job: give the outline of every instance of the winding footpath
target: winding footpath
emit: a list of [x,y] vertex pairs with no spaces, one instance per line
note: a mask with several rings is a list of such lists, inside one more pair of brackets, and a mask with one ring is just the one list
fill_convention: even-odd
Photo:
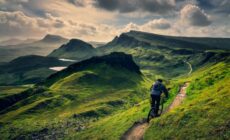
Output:
[[[148,123],[144,120],[142,120],[142,121],[134,123],[134,125],[126,132],[124,134],[121,138],[121,140],[142,140],[146,129],[148,128]],[[189,85],[189,82],[186,82],[180,89],[180,90],[176,97],[169,107],[163,112],[163,114],[167,112],[180,105],[186,97],[186,90]],[[191,70],[192,72],[192,69]]]
[[192,65],[187,61],[183,61],[187,64],[188,64],[190,71],[189,70],[188,75],[190,75],[191,74],[193,70]]

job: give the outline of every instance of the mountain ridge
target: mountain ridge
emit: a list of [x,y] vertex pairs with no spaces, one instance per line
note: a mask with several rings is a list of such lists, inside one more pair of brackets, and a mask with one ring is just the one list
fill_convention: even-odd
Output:
[[[149,94],[149,89],[154,81],[159,78],[164,79],[164,84],[171,89],[169,92],[169,98],[164,105],[165,110],[170,105],[180,89],[185,83],[190,82],[187,92],[187,97],[180,107],[153,120],[145,135],[145,139],[161,138],[168,139],[186,138],[191,139],[212,136],[217,139],[221,135],[223,139],[228,139],[230,135],[226,134],[228,129],[229,103],[228,99],[229,91],[229,67],[230,53],[224,49],[212,45],[212,41],[208,42],[209,38],[203,41],[199,41],[189,38],[162,36],[154,34],[131,31],[114,38],[111,42],[102,47],[95,49],[101,53],[99,57],[90,55],[85,57],[75,52],[72,55],[79,58],[74,64],[69,65],[66,69],[51,74],[32,86],[28,87],[26,91],[18,90],[11,87],[0,87],[0,91],[4,94],[0,94],[0,133],[3,139],[120,139],[122,134],[132,126],[136,122],[146,117],[150,109]],[[65,52],[73,52],[72,50],[78,49],[78,41],[73,41]],[[20,75],[21,76],[35,74],[41,77],[43,71],[39,70]],[[11,63],[16,66],[16,71],[22,69],[14,63],[20,61],[20,57]],[[35,61],[30,57],[25,63],[29,65]],[[1,81],[6,81],[7,77],[3,77]],[[43,61],[37,65],[40,65],[48,61]],[[82,48],[87,48],[84,43]],[[66,47],[66,42],[62,48]]]
[[[65,76],[75,72],[83,70],[89,66],[91,65],[95,65],[94,66],[100,63],[105,63],[113,67],[119,67],[127,69],[130,71],[140,74],[141,74],[139,67],[134,63],[132,56],[121,52],[114,52],[112,53],[107,55],[101,56],[95,56],[85,60],[72,64],[65,69],[61,71],[51,75],[46,79],[47,80],[39,84],[39,85],[48,83],[48,85],[50,85],[54,83],[53,81],[55,81],[58,79],[65,77]],[[52,82],[49,82],[50,81]]]
[[68,39],[65,38],[61,36],[57,35],[48,34],[44,36],[39,42],[54,43],[60,42],[64,42],[68,40]]
[[[150,38],[154,39],[155,38],[162,39],[166,41],[172,42],[176,40],[176,43],[180,43],[184,44],[188,43],[193,44],[188,46],[192,47],[196,47],[194,46],[196,45],[200,46],[195,48],[198,49],[215,49],[219,50],[221,49],[230,50],[230,46],[229,48],[230,42],[230,38],[226,38],[208,37],[190,37],[176,36],[172,36],[156,34],[152,33],[137,31],[132,30],[129,32],[123,34],[126,34],[132,36],[138,36],[138,37],[146,35],[148,37],[142,37],[145,38]],[[199,48],[200,47],[202,48]]]

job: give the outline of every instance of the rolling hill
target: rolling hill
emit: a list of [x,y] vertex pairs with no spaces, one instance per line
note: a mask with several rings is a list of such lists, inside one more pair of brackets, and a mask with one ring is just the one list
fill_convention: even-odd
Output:
[[[1,127],[0,132],[2,137],[7,139],[18,138],[36,138],[40,139],[47,135],[50,139],[51,137],[60,138],[67,137],[66,132],[73,134],[80,132],[89,127],[91,123],[99,119],[99,120],[109,115],[123,110],[142,100],[146,96],[145,81],[141,73],[139,68],[132,59],[132,56],[121,53],[111,53],[111,54],[99,57],[94,57],[71,65],[64,70],[56,73],[52,75],[43,82],[36,86],[15,95],[1,97],[0,104],[4,104],[4,108],[1,108],[0,117]],[[14,126],[13,134],[8,130],[13,126]],[[25,124],[27,129],[22,128]]]
[[5,46],[0,44],[0,54],[1,58],[0,62],[8,62],[20,56],[31,55],[38,55],[45,56],[49,54],[52,51],[68,41],[68,40],[60,36],[54,35],[49,35],[49,34],[42,38],[41,40],[23,44],[11,45],[9,45]]
[[[165,104],[165,109],[171,104],[182,85],[186,82],[190,82],[187,92],[187,97],[180,107],[176,108],[151,122],[148,129],[144,135],[144,139],[203,139],[207,138],[212,139],[229,139],[229,93],[230,54],[228,48],[229,38],[194,38],[165,36],[135,31],[131,31],[114,38],[112,41],[101,47],[93,48],[87,43],[74,39],[63,45],[51,54],[62,59],[65,56],[71,59],[76,58],[79,62],[70,65],[64,70],[51,74],[44,80],[32,86],[0,87],[0,134],[3,139],[104,139],[118,140],[136,121],[142,120],[146,117],[149,110],[149,89],[153,81],[158,78],[164,78],[166,86],[171,88],[170,93],[170,97]],[[22,65],[16,65],[17,60],[13,64],[19,68]]]
[[[124,52],[133,55],[135,61],[140,67],[143,73],[145,73],[154,78],[159,77],[163,77],[170,78],[184,74],[188,71],[188,66],[185,62],[189,61],[192,65],[194,69],[198,68],[198,67],[203,65],[209,61],[217,61],[223,57],[229,55],[229,51],[222,49],[227,47],[227,45],[212,46],[212,42],[209,45],[200,43],[206,41],[202,41],[201,42],[202,38],[186,38],[166,36],[159,35],[141,32],[135,31],[130,31],[122,34],[118,37],[116,37],[110,42],[104,46],[98,48],[100,52],[107,53],[113,52],[115,51],[120,52]],[[220,38],[212,38],[217,42],[222,42]],[[225,43],[230,41],[230,39],[224,39]],[[207,41],[207,38],[203,39]],[[193,41],[197,39],[199,41]],[[186,41],[190,39],[190,42]],[[168,71],[170,68],[170,74]],[[211,38],[208,39],[212,40]]]

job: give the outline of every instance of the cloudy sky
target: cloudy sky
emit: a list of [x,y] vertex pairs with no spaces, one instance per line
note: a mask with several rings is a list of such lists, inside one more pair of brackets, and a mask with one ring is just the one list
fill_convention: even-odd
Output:
[[167,35],[186,36],[199,36],[222,37],[230,37],[230,0],[0,0],[0,40],[3,40],[11,38],[40,38],[47,34],[55,34],[70,38],[77,38],[89,41],[98,41],[105,42],[110,40],[121,33],[131,30],[137,30],[154,33]]

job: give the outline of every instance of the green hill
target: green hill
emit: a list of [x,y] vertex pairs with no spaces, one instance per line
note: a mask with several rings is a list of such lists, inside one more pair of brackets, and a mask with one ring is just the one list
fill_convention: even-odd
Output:
[[159,118],[152,121],[150,127],[145,134],[144,139],[148,140],[167,139],[186,139],[190,140],[197,139],[229,139],[230,137],[229,124],[230,126],[230,101],[229,103],[230,97],[230,84],[230,69],[229,58],[228,61],[221,62],[206,66],[193,73],[191,77],[183,80],[191,81],[188,91],[188,97],[181,106],[166,114]]
[[[133,61],[131,56],[123,53],[114,53],[100,57],[94,57],[90,59],[71,65],[66,69],[52,75],[43,83],[18,94],[14,94],[11,96],[3,96],[0,100],[0,105],[4,104],[6,106],[0,110],[0,118],[1,125],[0,132],[3,139],[22,138],[35,138],[42,139],[45,135],[49,138],[53,137],[60,138],[72,136],[83,131],[93,123],[115,113],[126,109],[142,100],[146,97],[146,82],[140,71],[138,66]],[[13,132],[9,130],[13,127]]]
[[[185,82],[189,81],[188,95],[184,102],[181,106],[152,121],[149,128],[146,132],[144,138],[151,139],[229,139],[229,80],[230,67],[229,62],[230,54],[227,49],[229,39],[225,38],[198,38],[172,37],[134,31],[121,34],[121,35],[102,47],[94,48],[90,45],[79,40],[72,40],[55,51],[50,53],[56,57],[75,59],[80,62],[69,65],[66,69],[52,74],[34,86],[0,87],[0,134],[2,139],[96,139],[102,139],[117,140],[137,121],[141,120],[146,117],[150,108],[149,99],[149,89],[153,81],[157,78],[164,78],[166,86],[170,88],[170,97],[165,104],[166,109],[174,99],[180,88]],[[27,66],[18,64],[16,60],[13,64],[24,71]],[[36,68],[32,61],[23,61]],[[38,66],[47,64],[38,62]]]
[[66,66],[70,64],[70,62],[64,62],[52,57],[46,57],[34,55],[31,55],[27,56],[23,56],[15,59],[7,63],[0,65],[0,85],[14,85],[27,84],[31,84],[39,82],[43,80],[51,74],[55,72],[55,71],[49,69],[50,67],[61,66]]
[[[134,31],[129,31],[131,32],[121,34],[119,37],[116,37],[110,42],[104,46],[98,48],[101,52],[108,53],[116,51],[119,52],[124,52],[130,54],[134,57],[135,62],[139,65],[143,73],[149,76],[154,78],[161,77],[172,78],[181,75],[186,74],[189,68],[187,61],[193,66],[193,70],[203,65],[209,61],[219,61],[223,57],[229,55],[229,51],[224,51],[221,47],[217,48],[210,43],[209,46],[197,42],[201,42],[202,38],[191,38],[191,41],[198,39],[200,41],[191,42],[185,41],[190,38],[183,39],[179,37],[175,37],[165,36],[147,33]],[[215,38],[214,40],[221,42],[221,39]],[[230,41],[230,39],[225,39],[225,41]],[[168,72],[170,68],[170,73]]]
[[97,54],[97,52],[95,48],[92,45],[85,42],[81,40],[75,39],[71,39],[68,43],[63,45],[59,48],[54,50],[54,51],[49,54],[49,56],[61,58],[65,58],[77,60],[78,61],[86,59],[93,56]]

